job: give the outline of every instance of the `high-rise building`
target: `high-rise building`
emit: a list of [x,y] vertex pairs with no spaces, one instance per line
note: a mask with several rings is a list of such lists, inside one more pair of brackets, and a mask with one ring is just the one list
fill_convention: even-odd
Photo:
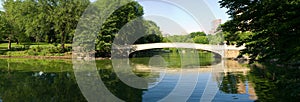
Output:
[[212,26],[211,31],[210,29],[209,34],[215,34],[217,30],[217,29],[221,23],[223,21],[220,19],[215,19],[217,20],[213,20],[211,24]]

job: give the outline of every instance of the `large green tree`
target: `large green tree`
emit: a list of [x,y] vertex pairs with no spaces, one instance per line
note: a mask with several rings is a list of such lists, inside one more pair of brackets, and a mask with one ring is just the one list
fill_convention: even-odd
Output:
[[22,1],[18,0],[6,0],[3,5],[3,7],[5,10],[5,12],[2,12],[1,15],[1,25],[0,29],[3,36],[4,34],[5,40],[9,41],[8,42],[8,49],[11,49],[11,45],[12,41],[16,39],[17,38],[22,34],[23,28],[23,24],[22,20],[24,20],[19,18],[22,18],[22,15],[19,13],[22,7]]
[[52,22],[54,30],[58,35],[56,36],[59,36],[59,40],[61,44],[62,50],[66,49],[65,48],[65,44],[68,39],[72,39],[74,33],[77,26],[78,21],[85,9],[89,4],[90,3],[89,0],[52,0],[49,5],[50,5],[50,11],[49,20]]
[[[111,14],[105,21],[103,25],[101,26],[99,35],[98,33],[96,44],[96,49],[100,55],[101,56],[110,56],[112,44],[115,37],[119,30],[129,22],[137,18],[142,16],[144,14],[143,9],[143,8],[138,2],[134,1],[131,2],[123,6],[116,4],[112,4],[108,2],[108,0],[102,0],[98,1],[97,1],[95,5],[100,8],[104,8],[102,6],[109,8],[117,7],[118,9]],[[122,2],[122,0],[119,0],[119,2]],[[120,6],[119,9],[118,7],[119,6]]]
[[[134,40],[139,40],[135,43],[148,42],[157,42],[158,38],[160,38],[161,33],[157,25],[153,22],[144,20],[142,16],[143,16],[144,12],[143,13],[143,8],[138,2],[131,0],[113,0],[115,1],[107,0],[99,0],[92,3],[87,9],[81,19],[79,23],[78,29],[76,29],[76,35],[74,39],[73,48],[75,48],[75,52],[81,57],[82,53],[91,54],[95,53],[93,50],[96,48],[96,52],[96,56],[106,57],[110,57],[112,49],[113,43],[118,44],[133,44],[134,42],[128,43],[133,40],[128,39],[138,38],[136,37],[140,36],[143,38]],[[143,35],[149,35],[148,37],[142,37]],[[118,42],[114,42],[118,38],[119,38]],[[95,45],[92,44],[95,43]]]
[[24,6],[24,9],[28,11],[21,11],[24,13],[26,12],[26,15],[24,15],[26,21],[25,27],[26,31],[25,32],[27,36],[34,38],[35,42],[37,42],[44,41],[45,35],[50,31],[51,27],[49,23],[51,22],[48,20],[49,14],[50,11],[46,9],[47,4],[45,3],[48,1],[35,1],[27,0],[22,3],[27,6]]
[[5,13],[1,11],[0,12],[0,37],[1,39],[0,40],[4,40],[6,38],[6,34],[10,33],[8,32],[10,27],[9,26],[5,17],[4,16]]
[[[136,38],[137,40],[133,43],[136,44],[140,44],[151,43],[155,43],[162,42],[163,39],[162,34],[159,27],[157,26],[155,22],[147,20],[141,19],[141,23],[142,24],[138,25],[136,23],[132,26],[137,26],[133,28],[135,28],[139,26],[139,28],[145,28],[143,29],[136,29],[132,32],[133,31],[128,32],[131,33],[131,36],[128,36],[133,38],[135,37],[139,37],[140,38]],[[137,34],[141,35],[141,37],[135,35],[137,35]]]
[[300,39],[299,24],[300,20],[299,16],[300,0],[224,0],[220,1],[220,6],[228,9],[227,13],[231,16],[231,20],[227,22],[223,25],[223,30],[230,32],[230,37],[239,37],[240,34],[244,32],[253,32],[253,34],[249,34],[245,39],[239,39],[242,40],[238,42],[238,46],[246,43],[246,49],[242,51],[243,54],[247,53],[250,54],[250,58],[253,60],[266,61],[274,61],[278,63],[299,63],[300,57],[300,43],[298,42]]

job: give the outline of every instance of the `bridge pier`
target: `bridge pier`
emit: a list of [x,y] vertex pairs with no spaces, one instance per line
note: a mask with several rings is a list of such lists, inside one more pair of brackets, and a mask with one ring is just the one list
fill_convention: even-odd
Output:
[[226,45],[226,42],[225,45],[226,47],[224,53],[224,58],[231,59],[237,58],[240,54],[240,51],[246,48],[245,45],[238,47],[235,45]]
[[230,59],[237,58],[239,56],[240,52],[239,50],[233,50],[225,49],[224,58]]

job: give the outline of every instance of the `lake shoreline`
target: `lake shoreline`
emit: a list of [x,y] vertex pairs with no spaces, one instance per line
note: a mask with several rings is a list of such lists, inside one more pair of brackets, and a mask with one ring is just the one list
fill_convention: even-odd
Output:
[[[0,58],[21,58],[36,59],[61,59],[62,60],[73,59],[72,56],[12,56],[4,55],[0,55]],[[95,60],[104,60],[111,59],[109,57],[96,57]]]

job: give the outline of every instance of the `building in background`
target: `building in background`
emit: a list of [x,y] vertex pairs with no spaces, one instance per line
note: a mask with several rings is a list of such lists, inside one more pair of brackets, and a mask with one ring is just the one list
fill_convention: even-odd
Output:
[[213,34],[212,35],[216,34],[217,30],[217,29],[222,22],[222,20],[220,19],[215,19],[217,20],[213,20],[211,26],[212,24],[212,27],[210,31],[209,30],[209,34]]

